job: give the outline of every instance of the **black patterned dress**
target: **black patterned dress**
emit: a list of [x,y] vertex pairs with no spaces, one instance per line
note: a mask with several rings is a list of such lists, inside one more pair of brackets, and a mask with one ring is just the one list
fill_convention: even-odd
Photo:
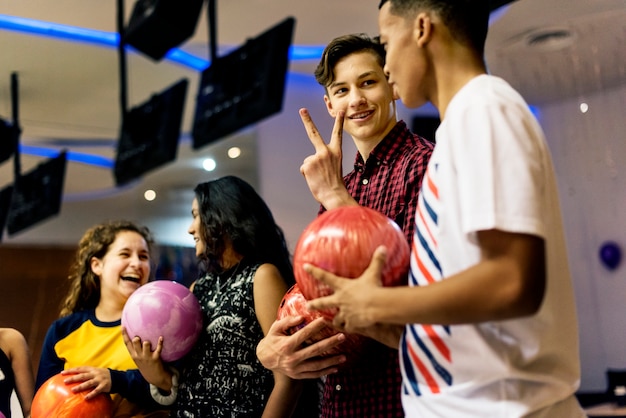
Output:
[[207,274],[196,282],[193,292],[200,302],[204,316],[204,329],[194,349],[184,358],[177,401],[171,413],[172,417],[182,418],[233,417],[252,418],[261,416],[274,384],[272,372],[264,368],[256,357],[256,346],[263,337],[263,333],[255,313],[253,295],[253,279],[259,265],[247,265],[243,259],[236,267],[219,275]]

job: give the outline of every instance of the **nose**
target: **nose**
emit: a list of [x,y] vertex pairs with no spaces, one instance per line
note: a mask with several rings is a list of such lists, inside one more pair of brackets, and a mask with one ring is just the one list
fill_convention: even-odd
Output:
[[350,99],[349,103],[350,107],[358,107],[366,103],[366,99],[364,95],[363,95],[361,91],[354,89],[351,93]]
[[133,266],[137,266],[141,265],[142,261],[142,260],[139,256],[139,254],[133,254],[131,257],[130,261],[130,265]]

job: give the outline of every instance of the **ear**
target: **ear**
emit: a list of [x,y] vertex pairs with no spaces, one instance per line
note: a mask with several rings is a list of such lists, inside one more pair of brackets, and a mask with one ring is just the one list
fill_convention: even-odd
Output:
[[416,17],[414,23],[414,39],[417,45],[421,48],[425,46],[431,38],[433,29],[432,25],[432,21],[430,15],[425,12],[420,12]]
[[336,117],[336,112],[333,107],[332,103],[328,95],[324,95],[324,101],[326,105],[329,115],[334,118]]
[[95,275],[100,277],[102,273],[103,265],[103,264],[102,260],[101,260],[96,257],[92,257],[90,261],[90,266],[92,271]]

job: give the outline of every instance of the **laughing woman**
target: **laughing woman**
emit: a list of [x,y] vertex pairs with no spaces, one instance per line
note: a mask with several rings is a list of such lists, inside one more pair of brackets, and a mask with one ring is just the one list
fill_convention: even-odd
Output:
[[[81,240],[70,273],[70,289],[63,303],[60,316],[49,328],[43,346],[36,382],[37,389],[49,378],[61,372],[67,376],[66,382],[81,382],[73,390],[90,398],[99,393],[111,393],[114,405],[114,417],[166,417],[168,412],[153,397],[150,386],[141,374],[126,347],[121,332],[121,317],[123,308],[130,295],[151,278],[152,264],[151,252],[153,240],[148,229],[126,221],[113,221],[94,226],[87,231]],[[169,370],[163,369],[164,382],[171,382],[172,378]],[[172,388],[166,386],[157,388],[166,392]]]

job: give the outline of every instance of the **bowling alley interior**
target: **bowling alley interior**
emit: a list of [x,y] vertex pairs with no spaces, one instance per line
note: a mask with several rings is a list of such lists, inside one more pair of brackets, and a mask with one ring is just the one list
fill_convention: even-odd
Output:
[[[292,251],[303,229],[316,217],[319,208],[298,168],[313,150],[297,111],[306,107],[324,139],[329,139],[334,124],[323,103],[323,89],[312,76],[326,42],[345,33],[377,34],[377,1],[349,0],[277,1],[250,0],[197,2],[199,10],[190,11],[184,29],[176,28],[161,50],[150,50],[138,21],[147,1],[0,1],[0,152],[11,142],[10,127],[19,126],[18,148],[0,161],[0,327],[17,328],[26,338],[36,371],[46,329],[59,315],[60,302],[68,289],[68,269],[83,231],[102,220],[124,218],[147,225],[155,236],[158,256],[156,278],[174,280],[189,285],[199,275],[193,239],[188,233],[195,184],[228,175],[239,176],[251,184],[267,202]],[[626,3],[622,0],[515,0],[494,2],[485,54],[490,73],[504,78],[524,96],[543,128],[556,171],[579,327],[581,370],[579,397],[584,406],[610,402],[616,387],[626,387],[626,117]],[[203,113],[199,109],[208,90],[205,80],[212,62],[246,46],[257,55],[255,79],[265,101],[248,113],[227,114],[228,124],[199,141]],[[432,104],[411,110],[398,101],[397,113],[415,132],[434,137],[438,115]],[[157,109],[161,132],[159,148],[133,158],[147,149],[128,143],[131,133],[156,120],[148,109]],[[352,169],[356,148],[346,133],[343,140],[343,170]],[[32,189],[12,201],[7,189],[26,176]],[[131,112],[144,115],[136,127],[121,125],[122,116]],[[121,48],[118,41],[121,32],[133,40]],[[21,417],[15,402],[13,417]]]

